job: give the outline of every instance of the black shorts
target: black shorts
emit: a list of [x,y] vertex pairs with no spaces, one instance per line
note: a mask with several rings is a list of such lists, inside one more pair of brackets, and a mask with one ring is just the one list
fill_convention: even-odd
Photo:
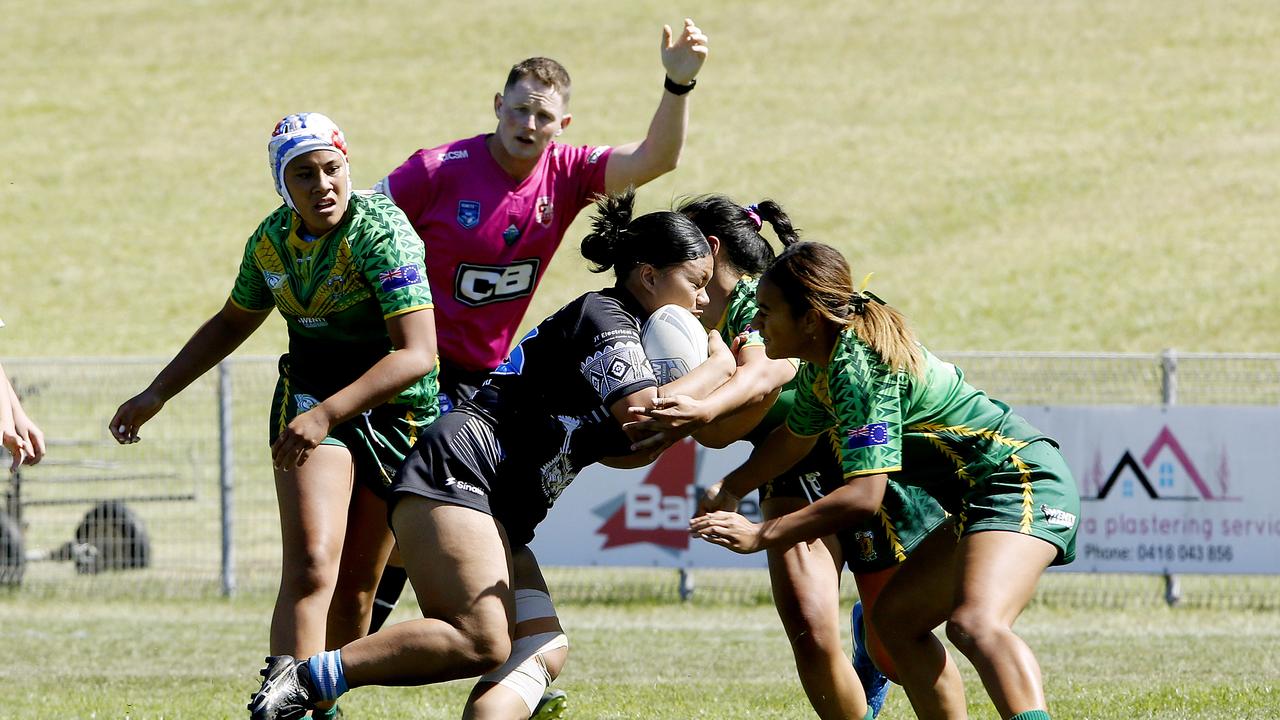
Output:
[[[528,468],[534,475],[519,470],[520,463],[506,463],[506,453],[496,433],[494,421],[466,405],[444,415],[424,431],[393,480],[388,501],[388,518],[399,500],[409,494],[476,510],[492,516],[502,525],[512,546],[529,544],[533,537],[535,528],[549,511],[549,502],[536,476],[538,467]],[[500,477],[502,486],[500,492],[494,492]]]
[[[420,435],[435,419],[434,409],[384,403],[333,427],[321,444],[343,447],[350,451],[356,481],[367,487],[380,497],[386,498],[394,474]],[[318,404],[322,398],[290,376],[287,354],[279,360],[280,373],[272,399],[268,442],[273,443],[294,418]]]
[[474,396],[479,388],[489,377],[491,370],[487,369],[475,371],[465,370],[447,359],[440,357],[438,368],[439,397],[442,414],[448,412]]

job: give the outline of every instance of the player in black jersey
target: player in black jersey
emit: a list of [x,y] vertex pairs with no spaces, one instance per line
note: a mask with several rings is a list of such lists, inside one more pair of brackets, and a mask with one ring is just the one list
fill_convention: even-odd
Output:
[[[695,225],[677,212],[655,212],[633,219],[631,192],[599,201],[592,231],[582,242],[582,254],[600,270],[614,269],[616,285],[578,297],[538,325],[520,343],[476,395],[427,429],[399,472],[392,487],[391,520],[412,584],[419,589],[424,619],[398,623],[338,649],[300,661],[288,656],[269,658],[264,686],[250,705],[254,718],[290,717],[357,686],[425,684],[481,675],[498,669],[529,681],[527,687],[507,686],[535,700],[555,670],[544,654],[561,634],[548,598],[542,600],[544,615],[522,622],[520,591],[512,572],[510,548],[528,543],[547,511],[580,470],[596,461],[624,468],[649,463],[664,446],[661,438],[643,438],[623,426],[636,418],[629,408],[649,406],[659,388],[640,341],[640,320],[662,305],[677,304],[698,313],[707,301],[705,287],[714,270],[710,247]],[[733,374],[734,358],[716,332],[709,335],[710,360],[661,390],[704,397]],[[485,677],[469,698],[467,716],[527,718],[530,707],[510,705],[510,693],[490,693],[497,683]]]

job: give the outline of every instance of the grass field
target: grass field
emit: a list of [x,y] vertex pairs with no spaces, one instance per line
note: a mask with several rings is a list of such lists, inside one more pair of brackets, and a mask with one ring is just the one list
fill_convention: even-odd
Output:
[[[0,664],[0,718],[240,718],[249,693],[255,690],[271,603],[262,596],[230,602],[47,601],[36,605],[0,600],[0,637],[7,660]],[[1018,628],[1037,651],[1046,676],[1046,692],[1055,717],[1088,720],[1273,718],[1280,703],[1280,614],[1214,610],[1089,610],[1039,605],[1026,612]],[[560,685],[571,694],[572,718],[718,719],[812,718],[791,664],[790,652],[771,606],[689,605],[566,605],[560,609],[574,649]],[[342,701],[349,718],[456,718],[470,685],[460,682],[423,689],[359,688]],[[974,720],[996,718],[971,668],[961,659]],[[904,695],[896,689],[881,718],[913,717]],[[395,619],[410,618],[413,607],[398,608]]]
[[[659,27],[691,13],[711,37],[712,53],[693,99],[693,123],[682,167],[644,190],[641,203],[657,207],[680,195],[722,190],[748,202],[769,195],[784,203],[811,238],[834,242],[848,253],[857,272],[877,271],[874,290],[902,307],[936,349],[1280,351],[1280,256],[1273,241],[1280,233],[1280,123],[1275,112],[1274,68],[1280,65],[1280,16],[1268,0],[1147,0],[1032,2],[1013,0],[710,2],[689,6],[651,0],[622,4],[579,0],[526,4],[481,0],[470,3],[120,0],[116,2],[0,0],[0,126],[7,141],[0,193],[0,264],[7,284],[0,298],[0,356],[170,354],[226,297],[246,236],[277,203],[266,172],[265,141],[274,120],[291,111],[318,109],[339,120],[350,140],[356,184],[369,186],[417,148],[493,129],[491,99],[511,62],[545,53],[563,60],[575,77],[571,143],[621,143],[642,137],[660,92]],[[599,283],[575,254],[580,222],[552,268],[525,324]],[[282,327],[275,321],[246,345],[248,353],[271,353],[283,347]]]
[[[491,100],[511,63],[535,53],[558,57],[575,76],[570,144],[617,144],[641,138],[659,97],[659,27],[691,14],[711,37],[712,53],[693,97],[693,121],[681,168],[641,190],[645,208],[665,206],[678,196],[718,190],[747,202],[767,196],[782,202],[809,236],[844,249],[858,274],[875,270],[873,290],[901,307],[936,349],[1280,352],[1280,212],[1280,130],[1274,75],[1280,63],[1280,17],[1270,0],[1068,0],[790,1],[499,2],[165,0],[0,0],[0,129],[6,162],[0,174],[0,357],[169,355],[225,300],[247,235],[278,202],[268,177],[264,145],[273,123],[285,113],[315,109],[333,116],[348,134],[357,186],[369,186],[417,148],[492,130]],[[38,593],[0,593],[0,718],[238,718],[257,677],[271,606],[260,585],[233,601],[152,596],[121,574],[106,599],[82,581]],[[1085,603],[1034,605],[1019,625],[1040,656],[1055,718],[1280,718],[1280,617],[1273,602],[1234,608]],[[753,594],[741,604],[569,603],[561,609],[575,649],[562,683],[572,694],[573,718],[811,718],[774,612]],[[358,690],[345,703],[349,717],[457,717],[468,685]],[[575,254],[584,214],[553,264],[525,325],[601,282]],[[59,436],[80,443],[102,442],[105,417],[146,378],[119,372],[102,381],[100,402],[67,408],[84,427]],[[274,509],[265,483],[238,499],[264,514],[237,527],[238,539],[275,556]],[[274,318],[240,352],[271,355],[284,349],[283,324]],[[964,663],[973,718],[995,718],[970,668]],[[169,532],[180,536],[216,496],[204,490],[203,506],[182,506]],[[245,411],[235,433],[258,440],[261,416]],[[39,546],[67,539],[74,517],[59,518]],[[912,716],[899,691],[882,717]],[[192,594],[208,594],[215,575],[205,571]],[[245,454],[255,483],[267,465]]]

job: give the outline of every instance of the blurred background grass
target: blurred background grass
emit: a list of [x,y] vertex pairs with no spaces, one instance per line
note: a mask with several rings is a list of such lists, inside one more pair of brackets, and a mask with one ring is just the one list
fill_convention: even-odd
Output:
[[[875,270],[874,290],[907,311],[927,343],[939,349],[1277,351],[1280,344],[1276,199],[1280,188],[1280,130],[1273,82],[1280,16],[1263,0],[1063,2],[948,0],[921,3],[819,2],[594,3],[581,0],[524,3],[294,2],[120,0],[113,3],[0,1],[0,115],[6,161],[0,177],[0,262],[7,286],[0,296],[0,356],[169,355],[225,300],[247,235],[275,205],[264,149],[273,122],[288,112],[319,109],[336,119],[349,137],[356,183],[368,187],[418,148],[493,129],[491,101],[512,62],[541,53],[563,60],[575,78],[567,143],[618,144],[642,138],[660,94],[659,28],[690,14],[711,37],[712,52],[694,95],[692,129],[680,169],[643,189],[644,208],[664,206],[680,195],[718,191],[747,202],[768,196],[783,202],[810,238],[832,242],[847,253],[857,274]],[[586,225],[579,219],[535,300],[525,326],[606,279],[589,275],[575,249]],[[274,354],[285,346],[277,318],[241,352]]]
[[[493,130],[492,99],[512,62],[537,53],[559,58],[574,76],[572,144],[618,144],[642,138],[660,94],[659,27],[690,14],[711,37],[712,53],[693,97],[693,122],[681,168],[641,191],[645,209],[665,206],[681,195],[718,191],[748,202],[769,196],[782,202],[809,236],[845,250],[858,274],[875,270],[874,290],[908,312],[926,342],[937,349],[1280,352],[1279,234],[1280,140],[1274,79],[1280,17],[1265,0],[1225,0],[829,2],[506,2],[119,0],[0,0],[0,134],[5,162],[0,172],[1,357],[169,355],[225,300],[247,235],[278,202],[268,177],[264,145],[274,122],[285,113],[315,109],[333,116],[348,134],[357,184],[366,188],[418,148]],[[270,591],[255,586],[233,601],[215,600],[209,574],[155,600],[139,575],[124,574],[0,594],[0,717],[240,717],[265,640]],[[1050,703],[1064,718],[1273,718],[1277,684],[1275,578],[1183,577],[1187,608],[1165,609],[1159,577],[1050,575],[1019,627],[1039,653]],[[576,648],[564,679],[579,717],[810,717],[761,574],[699,572],[694,604],[673,605],[675,571],[554,568],[548,574]],[[358,692],[346,703],[356,716],[454,717],[469,685]],[[601,282],[577,256],[578,221],[533,303],[525,326]],[[93,431],[64,453],[91,455],[106,412],[146,380],[121,374],[99,406],[76,408]],[[241,353],[279,353],[286,339],[277,317]],[[274,549],[274,525],[243,523],[239,535]],[[964,661],[974,718],[994,716]],[[237,434],[261,433],[260,416],[244,411]],[[43,547],[70,536],[75,510],[54,536],[36,538]],[[900,691],[891,698],[887,717],[910,713]],[[612,605],[591,594],[603,584],[614,589]],[[207,392],[192,389],[183,403],[208,403]],[[269,498],[243,495],[269,512]],[[415,616],[408,601],[396,619]]]

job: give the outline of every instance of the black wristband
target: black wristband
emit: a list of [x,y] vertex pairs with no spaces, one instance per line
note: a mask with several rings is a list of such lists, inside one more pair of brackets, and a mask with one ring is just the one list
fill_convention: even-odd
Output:
[[682,85],[675,82],[667,75],[664,79],[664,86],[665,90],[677,96],[686,94],[692,90],[696,84],[696,79],[691,81],[686,85]]

